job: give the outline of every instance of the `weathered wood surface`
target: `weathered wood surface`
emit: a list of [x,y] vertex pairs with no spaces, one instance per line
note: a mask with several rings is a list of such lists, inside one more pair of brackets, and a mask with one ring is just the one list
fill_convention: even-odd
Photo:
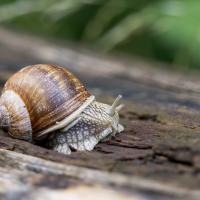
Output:
[[[62,47],[25,36],[17,35],[5,30],[0,30],[0,70],[1,87],[9,76],[22,66],[28,64],[49,62],[66,66],[77,74],[80,78],[99,99],[106,102],[112,102],[112,97],[120,93],[125,96],[124,102],[126,106],[121,115],[122,123],[126,128],[124,132],[106,143],[98,144],[93,152],[75,152],[68,156],[62,155],[32,144],[7,137],[5,133],[1,132],[0,141],[0,194],[7,195],[10,191],[12,195],[6,198],[15,199],[11,196],[19,193],[18,200],[24,194],[33,199],[39,199],[38,191],[46,191],[45,195],[68,195],[77,194],[76,198],[90,191],[92,199],[97,198],[91,191],[111,195],[110,199],[115,199],[116,195],[122,199],[198,199],[200,190],[200,92],[200,76],[196,74],[186,75],[155,68],[146,64],[132,61],[126,62],[110,58],[99,57],[88,52]],[[10,189],[11,184],[14,189]]]

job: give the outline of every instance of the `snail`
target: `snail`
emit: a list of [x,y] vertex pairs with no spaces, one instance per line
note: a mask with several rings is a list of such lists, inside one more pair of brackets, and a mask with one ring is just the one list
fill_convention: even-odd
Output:
[[59,66],[47,64],[39,64],[37,65],[31,65],[23,68],[9,78],[4,87],[0,99],[0,128],[6,130],[10,136],[31,142],[42,140],[47,140],[49,148],[64,154],[70,154],[71,150],[86,151],[92,151],[99,141],[108,139],[118,133],[122,132],[124,128],[119,122],[119,117],[118,113],[123,105],[119,105],[120,94],[111,106],[96,101],[95,96],[91,95],[77,78],[65,68]]

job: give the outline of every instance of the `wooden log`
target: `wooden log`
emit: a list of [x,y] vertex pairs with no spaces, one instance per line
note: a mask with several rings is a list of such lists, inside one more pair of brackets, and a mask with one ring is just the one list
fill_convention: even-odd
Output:
[[[6,133],[0,132],[0,182],[6,188],[10,183],[16,186],[22,184],[24,179],[26,184],[30,185],[30,189],[25,190],[26,195],[31,195],[41,187],[36,188],[33,177],[37,174],[40,178],[37,183],[42,185],[45,179],[55,179],[54,184],[63,184],[65,178],[77,186],[76,192],[82,194],[82,186],[86,186],[86,191],[107,191],[127,199],[131,197],[152,199],[198,199],[200,180],[200,139],[199,135],[200,113],[199,75],[187,75],[174,73],[152,67],[148,68],[147,64],[136,62],[125,62],[118,59],[100,57],[88,52],[62,47],[27,36],[22,37],[7,30],[0,29],[0,35],[4,35],[4,39],[0,38],[0,64],[2,68],[0,72],[0,83],[2,87],[7,78],[23,65],[34,63],[51,62],[66,66],[79,76],[99,100],[109,103],[113,101],[113,96],[121,93],[126,97],[123,103],[127,106],[121,113],[121,120],[125,127],[125,131],[108,142],[98,144],[93,152],[74,152],[69,156],[65,156],[33,144],[8,137]],[[47,185],[48,192],[58,192]],[[7,194],[7,189],[2,189],[1,194]],[[4,172],[8,174],[9,178],[3,176]],[[124,193],[131,194],[124,197]],[[98,198],[92,194],[93,199]]]
[[[50,160],[56,163],[62,163],[66,166],[70,165],[93,169],[97,169],[106,172],[114,172],[119,174],[123,174],[127,177],[135,175],[145,179],[147,177],[151,180],[157,180],[159,185],[163,185],[163,181],[167,184],[176,186],[175,191],[180,189],[176,187],[191,189],[194,192],[193,190],[198,190],[199,186],[199,179],[197,175],[199,172],[199,165],[198,160],[199,154],[196,146],[192,142],[199,132],[194,129],[189,127],[181,128],[184,122],[186,126],[186,120],[181,121],[177,114],[171,118],[165,113],[160,114],[159,117],[155,114],[155,109],[146,108],[138,105],[133,106],[131,102],[132,107],[128,106],[130,111],[124,110],[122,114],[122,118],[125,114],[129,121],[124,118],[123,123],[127,122],[126,127],[126,132],[117,136],[116,138],[106,143],[99,144],[93,152],[83,152],[85,153],[76,152],[69,156],[65,156],[23,141],[1,136],[0,148],[42,158],[46,160]],[[7,156],[9,160],[19,160],[18,158],[14,158]],[[98,180],[96,175],[95,175],[90,171],[92,177]],[[154,115],[149,115],[144,113],[151,113],[154,109]],[[169,189],[173,192],[173,187]],[[134,113],[130,112],[133,108]],[[154,184],[149,184],[153,187]],[[3,160],[0,159],[2,164]],[[191,115],[188,116],[190,119]],[[22,162],[24,165],[25,161]]]
[[[19,191],[24,192],[29,192],[30,186],[35,186],[39,185],[40,187],[44,186],[48,188],[65,188],[74,187],[74,192],[79,192],[82,185],[86,186],[87,192],[91,192],[94,188],[96,192],[96,190],[101,189],[100,191],[105,192],[105,195],[109,195],[109,191],[114,191],[114,198],[118,194],[121,198],[117,197],[120,199],[128,199],[137,197],[139,199],[148,195],[144,195],[147,191],[151,192],[155,194],[155,199],[159,199],[163,197],[170,197],[173,199],[181,198],[185,199],[189,198],[194,199],[200,194],[199,191],[195,191],[184,189],[177,187],[175,188],[160,182],[149,181],[141,178],[124,176],[119,174],[112,173],[108,173],[104,172],[71,165],[65,165],[45,160],[30,156],[28,156],[1,149],[0,152],[0,174],[4,181],[4,188],[2,192],[0,189],[0,193],[5,194],[5,187],[9,192],[9,187],[11,187],[13,183],[12,179],[14,179],[14,187],[21,188],[20,186],[24,184],[29,184],[27,188],[26,187],[22,190],[18,189]],[[8,170],[12,170],[9,176],[5,176],[5,172],[8,172]],[[12,182],[5,184],[5,178],[8,182]],[[120,188],[122,192],[116,192]],[[100,188],[94,185],[99,184]],[[91,193],[92,199],[95,196]],[[125,195],[128,191],[130,195]],[[24,179],[23,182],[19,179]],[[38,194],[42,197],[43,194]],[[140,196],[138,192],[138,191],[140,191]],[[66,196],[68,193],[66,191]],[[53,177],[53,180],[50,179]]]

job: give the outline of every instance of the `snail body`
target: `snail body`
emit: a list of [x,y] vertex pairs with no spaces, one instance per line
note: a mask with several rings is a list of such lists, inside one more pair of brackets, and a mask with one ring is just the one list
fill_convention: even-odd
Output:
[[96,101],[94,96],[89,93],[78,79],[74,75],[64,68],[58,66],[45,64],[39,64],[25,67],[12,76],[5,84],[0,100],[0,127],[8,131],[9,135],[15,138],[26,140],[31,142],[33,141],[46,139],[50,147],[56,151],[66,154],[71,154],[71,148],[82,151],[87,150],[92,150],[98,142],[123,130],[123,126],[119,124],[119,119],[118,112],[121,107],[118,103],[120,95],[111,106]]

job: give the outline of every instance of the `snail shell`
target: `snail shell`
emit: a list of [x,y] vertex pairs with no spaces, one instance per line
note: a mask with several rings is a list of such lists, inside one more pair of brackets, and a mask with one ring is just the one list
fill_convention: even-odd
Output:
[[[2,126],[8,130],[9,134],[16,138],[28,140],[38,139],[45,135],[52,130],[56,130],[63,126],[64,127],[74,119],[74,111],[76,115],[81,112],[94,100],[94,96],[91,95],[74,75],[64,68],[58,66],[43,64],[38,64],[40,65],[27,66],[12,76],[5,84],[0,101],[0,111],[2,120],[1,121]],[[63,119],[68,119],[63,123],[59,124]]]

